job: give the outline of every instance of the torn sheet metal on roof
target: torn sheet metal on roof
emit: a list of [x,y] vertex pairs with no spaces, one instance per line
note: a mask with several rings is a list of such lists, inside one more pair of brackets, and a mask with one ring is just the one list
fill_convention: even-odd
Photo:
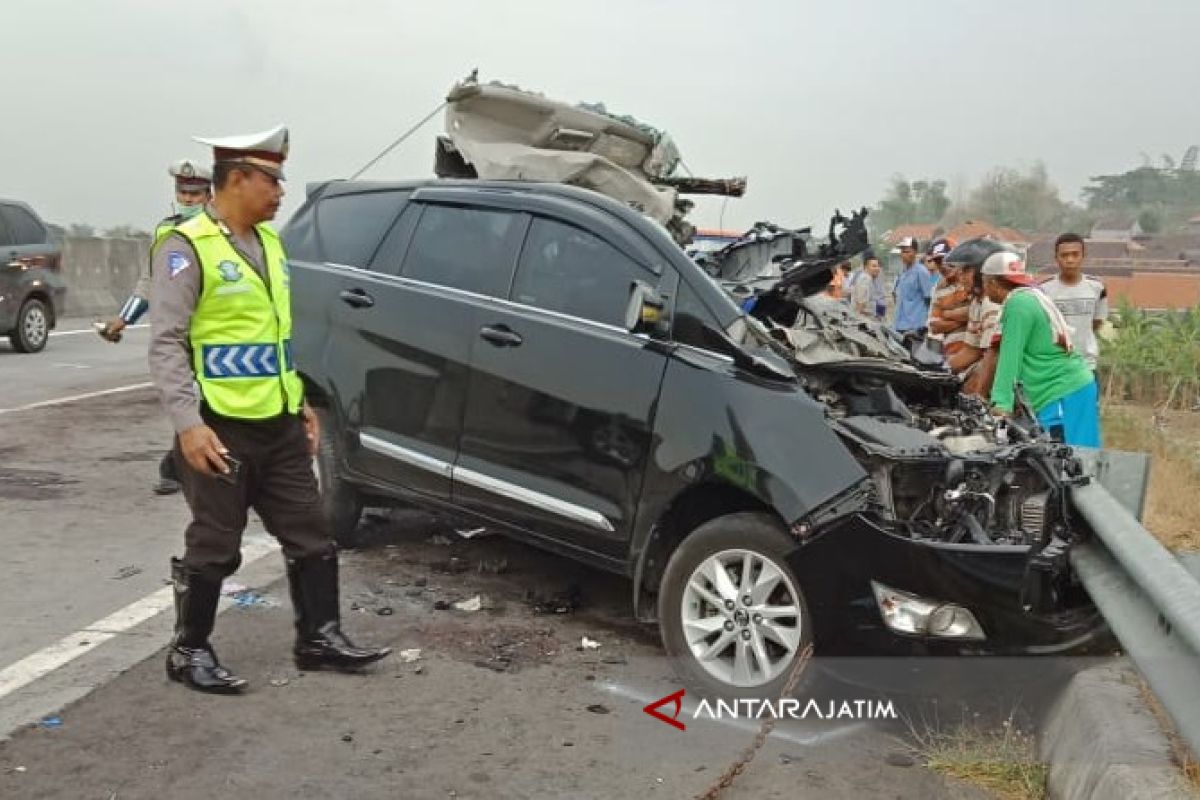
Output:
[[513,88],[466,81],[451,89],[446,115],[446,131],[454,147],[480,178],[560,182],[583,186],[627,202],[665,225],[675,212],[676,190],[651,184],[646,168],[665,175],[678,161],[678,155],[668,136],[656,135],[612,117],[554,101]]
[[745,192],[745,178],[707,179],[675,174],[682,161],[678,148],[668,134],[631,117],[614,115],[601,104],[571,106],[516,87],[496,83],[480,84],[474,75],[452,87],[447,97],[446,136],[439,138],[435,168],[439,177],[477,177],[485,179],[544,181],[572,184],[591,189],[628,204],[667,227],[680,242],[689,240],[692,229],[682,218],[693,205],[679,194],[716,194],[740,196]]

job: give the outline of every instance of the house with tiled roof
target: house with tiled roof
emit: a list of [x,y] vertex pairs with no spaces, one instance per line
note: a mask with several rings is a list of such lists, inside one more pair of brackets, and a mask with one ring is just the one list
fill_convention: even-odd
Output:
[[936,224],[904,224],[886,232],[881,237],[881,241],[889,247],[894,247],[901,239],[911,236],[918,240],[922,248],[926,247],[931,240],[941,235],[941,227]]

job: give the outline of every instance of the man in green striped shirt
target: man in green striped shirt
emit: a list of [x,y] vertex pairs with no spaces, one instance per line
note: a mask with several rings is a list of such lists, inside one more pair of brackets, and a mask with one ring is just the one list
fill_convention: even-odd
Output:
[[1026,273],[1023,259],[1014,253],[1000,252],[987,257],[982,268],[986,293],[993,302],[1002,303],[1000,350],[991,396],[995,414],[1007,416],[1015,410],[1015,384],[1020,383],[1042,426],[1067,444],[1100,448],[1098,397],[1094,376],[1084,359],[1073,350],[1070,328],[1052,301],[1035,287],[1033,278]]

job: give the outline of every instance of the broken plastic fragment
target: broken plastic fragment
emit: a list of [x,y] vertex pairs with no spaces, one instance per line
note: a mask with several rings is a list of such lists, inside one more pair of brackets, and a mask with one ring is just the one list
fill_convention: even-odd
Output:
[[421,648],[414,648],[412,649],[404,649],[399,652],[399,657],[402,663],[412,663],[418,661],[421,657]]
[[457,610],[467,612],[476,612],[482,609],[483,605],[481,596],[478,595],[472,598],[456,602],[452,606]]
[[486,528],[482,527],[466,530],[456,530],[456,532],[461,538],[470,539],[487,535],[488,531]]
[[581,640],[581,647],[585,650],[589,650],[598,649],[601,645],[598,641],[592,640],[585,636]]

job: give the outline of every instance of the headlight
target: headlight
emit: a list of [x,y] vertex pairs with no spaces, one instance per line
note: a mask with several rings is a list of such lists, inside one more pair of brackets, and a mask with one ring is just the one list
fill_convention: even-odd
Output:
[[951,639],[982,640],[986,637],[979,623],[970,611],[959,605],[925,598],[872,581],[871,586],[883,620],[890,629],[903,634]]

